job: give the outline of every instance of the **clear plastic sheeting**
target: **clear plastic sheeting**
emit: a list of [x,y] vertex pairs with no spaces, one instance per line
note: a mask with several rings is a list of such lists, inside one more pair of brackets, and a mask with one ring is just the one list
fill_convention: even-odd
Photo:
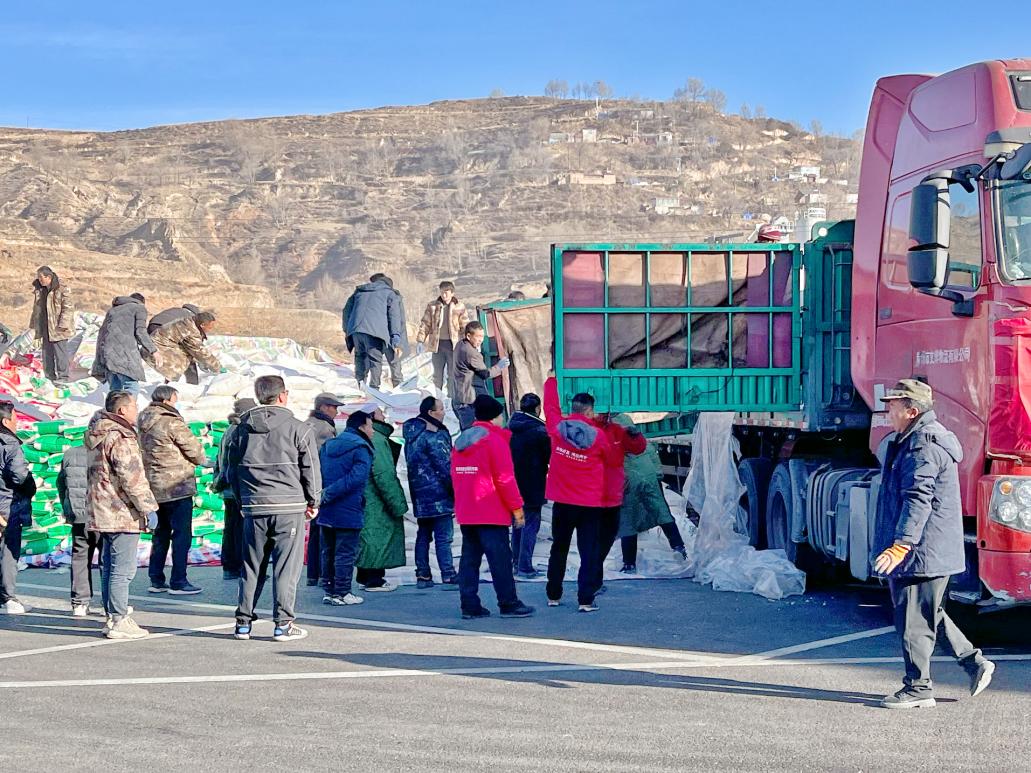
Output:
[[740,498],[745,492],[737,473],[737,462],[740,452],[732,431],[734,414],[730,412],[701,414],[693,434],[691,466],[685,486],[687,502],[700,514],[699,525],[689,557],[689,567],[696,582],[711,584],[715,590],[749,592],[774,600],[805,593],[805,574],[792,564],[782,550],[758,551],[748,544],[747,536],[735,532],[735,516]]

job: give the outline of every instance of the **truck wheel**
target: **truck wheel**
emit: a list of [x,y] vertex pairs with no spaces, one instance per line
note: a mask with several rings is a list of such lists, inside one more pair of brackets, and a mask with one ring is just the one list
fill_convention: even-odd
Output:
[[797,545],[790,540],[790,515],[793,509],[793,492],[790,474],[786,462],[776,466],[771,477],[766,502],[766,535],[768,548],[784,550],[788,559],[794,564],[797,557]]
[[773,465],[771,459],[761,458],[742,458],[738,468],[738,474],[745,491],[739,502],[735,531],[748,536],[750,545],[759,549],[765,548],[766,536],[766,505],[769,483]]

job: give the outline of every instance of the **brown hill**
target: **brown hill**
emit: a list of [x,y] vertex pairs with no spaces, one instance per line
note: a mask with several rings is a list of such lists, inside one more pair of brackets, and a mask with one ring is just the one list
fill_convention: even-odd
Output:
[[[167,126],[110,133],[0,129],[0,307],[16,317],[26,313],[32,269],[49,263],[75,285],[83,308],[103,309],[115,293],[143,291],[152,310],[189,300],[213,307],[323,309],[337,313],[354,284],[378,269],[391,273],[415,314],[440,278],[457,279],[462,295],[476,302],[505,295],[512,286],[545,280],[548,274],[548,244],[554,241],[694,241],[724,234],[749,235],[758,213],[791,218],[809,202],[826,207],[830,218],[852,217],[846,194],[856,187],[859,146],[853,139],[815,136],[784,122],[722,115],[701,103],[592,102],[543,98],[500,98],[305,116]],[[311,338],[336,345],[335,318],[312,315]],[[304,314],[261,314],[263,332],[277,332],[277,318],[295,332]],[[798,166],[821,166],[819,175],[799,176]],[[235,326],[255,316],[234,312]]]

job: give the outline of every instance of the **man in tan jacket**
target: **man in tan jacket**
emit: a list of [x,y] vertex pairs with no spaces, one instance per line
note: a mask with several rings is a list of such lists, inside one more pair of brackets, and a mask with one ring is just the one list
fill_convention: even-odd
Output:
[[135,396],[125,391],[112,391],[106,396],[105,408],[92,416],[84,442],[87,452],[87,483],[86,506],[90,530],[101,533],[102,543],[102,594],[107,620],[105,635],[113,639],[136,639],[149,635],[130,618],[129,585],[137,570],[137,550],[141,531],[156,526],[158,506],[146,478],[135,427],[138,413]]
[[207,349],[204,342],[215,325],[215,316],[212,312],[203,311],[192,317],[188,317],[161,327],[152,335],[152,341],[160,355],[160,360],[151,357],[150,364],[170,382],[177,380],[186,374],[188,383],[199,383],[197,365],[212,373],[220,372],[222,367],[217,357]]
[[447,370],[447,392],[449,396],[454,397],[453,353],[456,346],[462,339],[464,325],[467,321],[467,308],[455,295],[455,285],[449,281],[442,281],[439,286],[439,297],[427,305],[416,338],[418,352],[431,351],[434,374],[434,382],[439,393],[444,387],[444,371]]
[[36,278],[33,283],[34,303],[30,322],[36,341],[41,342],[46,377],[56,383],[68,382],[70,353],[68,343],[75,333],[75,312],[70,289],[48,265],[37,268]]
[[[187,576],[187,564],[192,538],[192,516],[193,498],[197,491],[195,469],[198,465],[209,465],[200,441],[192,434],[184,419],[175,407],[178,397],[178,391],[167,384],[154,388],[151,404],[140,414],[138,421],[143,461],[147,478],[158,505],[158,525],[154,531],[149,566],[150,592],[189,595],[200,593],[201,589],[189,583]],[[165,566],[170,544],[172,552],[171,582],[166,584]]]

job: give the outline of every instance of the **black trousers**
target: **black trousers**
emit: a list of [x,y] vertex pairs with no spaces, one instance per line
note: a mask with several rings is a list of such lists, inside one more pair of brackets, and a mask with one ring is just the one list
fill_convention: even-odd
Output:
[[243,518],[238,500],[227,497],[224,501],[224,510],[225,516],[221,557],[223,571],[239,574],[242,570],[243,554]]
[[92,569],[94,558],[100,549],[101,543],[101,537],[100,533],[88,530],[86,523],[72,523],[72,544],[70,573],[71,589],[71,600],[73,605],[89,605],[93,595]]
[[240,583],[239,601],[236,616],[238,623],[248,623],[256,619],[255,609],[264,581],[263,567],[270,558],[273,566],[273,619],[278,626],[292,621],[295,617],[294,607],[304,548],[304,512],[261,516],[246,516],[244,522],[244,560]]
[[[623,561],[624,565],[636,565],[638,545],[638,535],[632,535],[621,538],[621,546]],[[667,538],[671,548],[676,549],[684,547],[684,540],[675,521],[661,524],[659,526]]]
[[599,523],[599,559],[597,569],[597,587],[600,588],[604,581],[604,563],[615,542],[619,529],[619,521],[620,507],[603,507]]
[[549,600],[561,600],[565,572],[572,538],[575,532],[580,558],[580,566],[578,574],[578,604],[592,604],[599,585],[598,580],[600,560],[599,551],[600,524],[603,509],[555,502],[553,506],[552,521],[552,546],[548,566],[546,594]]
[[454,392],[453,387],[453,365],[454,349],[452,340],[440,340],[436,351],[432,356],[433,376],[434,384],[438,390],[444,389],[446,377],[447,392],[448,396],[452,396]]
[[317,581],[321,578],[331,578],[332,574],[324,571],[322,561],[322,528],[313,521],[308,523],[308,537],[306,555],[306,575],[309,580]]
[[894,612],[894,622],[901,639],[905,671],[904,684],[910,691],[930,696],[933,691],[930,668],[935,646],[939,638],[943,639],[951,653],[968,673],[975,671],[984,660],[981,651],[974,646],[945,612],[944,606],[949,577],[909,577],[888,580]]
[[188,585],[187,568],[189,552],[192,540],[192,515],[193,499],[189,497],[159,503],[157,512],[158,524],[152,535],[152,549],[149,562],[149,577],[153,586],[161,586],[165,584],[165,565],[170,546],[172,554],[172,566],[169,585],[172,589],[180,589]]
[[362,385],[368,377],[368,385],[372,388],[378,389],[381,385],[382,367],[388,345],[384,340],[361,332],[355,332],[353,336],[356,380]]
[[42,350],[43,350],[44,370],[46,377],[52,381],[66,382],[69,378],[69,353],[67,340],[56,341],[49,339],[48,335],[44,334]]
[[372,569],[357,567],[355,578],[359,585],[367,588],[371,587],[373,588],[383,586],[386,582],[385,577],[386,569]]
[[458,575],[458,581],[461,598],[461,610],[466,613],[475,612],[483,608],[478,593],[480,567],[485,555],[490,570],[499,608],[504,613],[519,606],[513,571],[509,527],[497,525],[461,525],[463,542]]

